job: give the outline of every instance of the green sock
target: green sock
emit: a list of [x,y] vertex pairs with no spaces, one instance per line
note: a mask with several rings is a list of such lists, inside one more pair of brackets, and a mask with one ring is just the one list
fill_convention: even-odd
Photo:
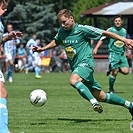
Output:
[[117,95],[113,94],[106,93],[106,98],[104,102],[112,104],[117,105],[123,106],[129,109],[130,111],[132,108],[132,102],[130,102],[126,100],[125,100]]
[[111,75],[109,78],[109,89],[110,91],[114,90],[114,85],[116,78],[115,77]]
[[78,91],[81,96],[87,100],[91,102],[92,105],[95,104],[99,103],[97,101],[91,93],[89,89],[81,82],[76,82],[74,85],[74,86]]

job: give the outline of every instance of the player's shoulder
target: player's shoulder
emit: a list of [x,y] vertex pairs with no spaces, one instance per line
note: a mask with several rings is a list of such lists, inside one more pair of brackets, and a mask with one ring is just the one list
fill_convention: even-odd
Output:
[[115,27],[110,27],[106,30],[108,31],[112,31],[115,30]]
[[122,28],[120,29],[124,32],[126,32],[128,31],[124,28]]
[[89,29],[93,27],[88,25],[77,24],[77,28],[82,29],[80,30],[84,29],[83,30],[85,29]]
[[98,28],[88,25],[86,25],[78,24],[77,27],[79,30],[86,31],[91,30],[92,31],[96,31],[97,28],[98,30]]

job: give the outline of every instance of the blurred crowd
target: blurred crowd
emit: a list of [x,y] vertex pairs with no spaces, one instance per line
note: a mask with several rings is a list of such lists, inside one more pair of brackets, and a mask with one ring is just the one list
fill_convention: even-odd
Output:
[[[8,82],[13,82],[13,72],[19,72],[23,73],[34,72],[35,74],[35,78],[41,78],[41,74],[42,72],[46,73],[57,72],[61,72],[66,73],[70,72],[70,66],[69,66],[66,54],[62,46],[55,47],[54,49],[44,51],[41,53],[33,52],[32,50],[33,46],[37,46],[42,47],[48,44],[46,43],[42,43],[40,39],[38,39],[36,34],[32,34],[32,36],[27,40],[26,44],[21,44],[21,38],[19,39],[7,41],[4,45],[5,46],[1,46],[0,57],[0,69],[4,72],[6,73],[6,80],[10,81]],[[126,49],[126,53],[128,60],[130,68],[130,74],[132,71],[132,51],[128,49],[127,51]],[[13,30],[13,26],[10,24],[8,24],[7,27],[7,32],[2,36],[9,35],[7,34]],[[92,46],[94,42],[91,42]]]
[[[61,72],[68,73],[70,70],[69,63],[68,65],[67,57],[63,48],[62,47],[62,46],[57,47],[51,50],[47,50],[41,53],[33,52],[32,50],[33,46],[38,46],[43,47],[43,46],[48,44],[44,43],[41,43],[41,40],[37,38],[37,34],[33,34],[26,43],[27,44],[21,44],[21,38],[19,39],[7,41],[1,48],[0,59],[0,67],[2,71],[6,73],[6,79],[10,82],[12,82],[13,81],[12,76],[13,72],[19,72],[26,73],[26,75],[29,71],[31,72],[35,72],[35,78],[41,78],[40,72],[44,72],[48,73],[53,72]],[[7,34],[13,30],[13,26],[10,24],[8,24],[7,27],[7,32],[2,36],[9,35]]]

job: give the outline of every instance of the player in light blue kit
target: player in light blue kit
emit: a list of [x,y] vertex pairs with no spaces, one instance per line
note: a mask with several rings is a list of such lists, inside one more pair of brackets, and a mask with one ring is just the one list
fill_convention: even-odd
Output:
[[[17,46],[16,45],[20,44],[20,40],[18,39],[13,39],[15,40],[10,40],[6,42],[5,41],[4,48],[4,53],[6,56],[5,63],[8,67],[7,76],[6,77],[7,81],[12,82],[13,82],[13,77],[12,79],[13,75],[12,77],[14,63],[16,55],[16,48]],[[8,32],[3,35],[3,36],[7,36],[12,30],[13,32],[13,28],[11,24],[8,24],[7,27]]]
[[37,38],[36,34],[33,34],[31,40],[30,38],[26,44],[27,53],[28,59],[28,63],[21,68],[21,71],[25,70],[26,73],[28,73],[28,71],[32,71],[34,68],[34,64],[33,59],[34,61],[33,51],[32,50],[33,46],[37,46]]
[[[1,70],[0,71],[0,133],[10,133],[9,129],[8,128],[8,116],[7,101],[7,95],[8,95],[7,91],[5,87],[5,82],[4,77]],[[20,32],[11,31],[8,35],[9,36],[6,36],[2,37],[4,32],[4,28],[0,17],[0,42],[1,48],[2,46],[6,41],[11,40],[14,38],[14,39],[18,39],[17,38],[22,36],[22,33]],[[1,16],[6,12],[9,0],[0,0],[0,16]]]
[[35,78],[40,79],[42,77],[40,75],[42,63],[41,54],[42,53],[34,52],[34,66],[35,74]]

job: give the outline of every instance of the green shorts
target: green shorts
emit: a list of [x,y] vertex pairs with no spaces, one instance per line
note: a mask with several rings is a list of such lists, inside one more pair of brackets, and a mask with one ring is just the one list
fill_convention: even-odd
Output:
[[111,65],[111,69],[113,70],[117,68],[123,68],[124,67],[129,68],[129,66],[126,56],[124,54],[120,54],[111,52],[109,54],[109,62]]
[[85,81],[83,83],[88,87],[91,92],[93,92],[93,89],[102,90],[101,86],[99,84],[95,79],[93,76],[94,69],[90,66],[88,65],[90,64],[85,63],[81,63],[73,70],[72,74],[77,74]]

